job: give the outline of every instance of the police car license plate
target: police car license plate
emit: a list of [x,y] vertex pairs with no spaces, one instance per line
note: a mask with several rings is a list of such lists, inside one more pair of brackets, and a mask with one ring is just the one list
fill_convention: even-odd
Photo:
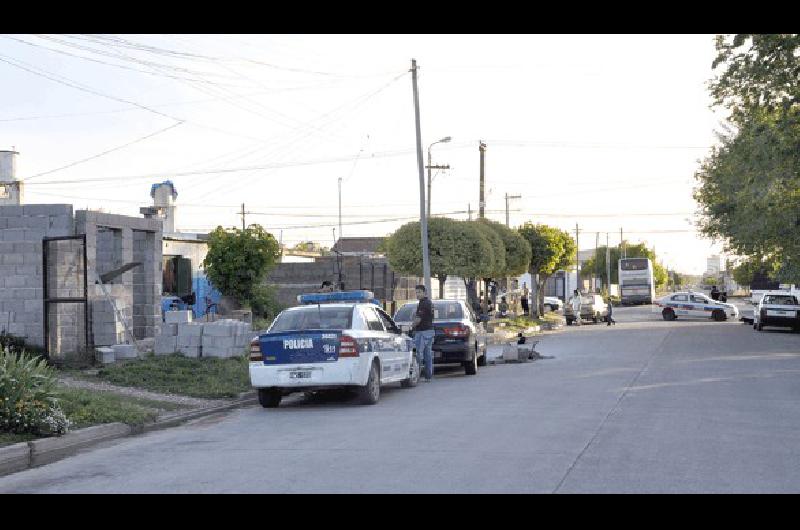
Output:
[[292,371],[289,375],[290,379],[304,379],[311,378],[312,371]]

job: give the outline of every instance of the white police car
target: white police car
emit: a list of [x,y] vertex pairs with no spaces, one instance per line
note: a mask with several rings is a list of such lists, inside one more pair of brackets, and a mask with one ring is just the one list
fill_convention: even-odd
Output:
[[680,316],[712,318],[716,321],[723,321],[730,318],[738,321],[739,313],[738,308],[734,305],[713,300],[701,293],[691,292],[677,292],[656,300],[652,307],[654,312],[660,312],[664,320],[671,321],[676,319]]
[[413,351],[413,342],[374,301],[372,292],[362,290],[300,295],[298,299],[300,306],[285,310],[278,315],[268,330],[251,342],[249,370],[251,383],[258,391],[260,405],[264,407],[277,407],[283,396],[295,392],[306,392],[347,387],[355,387],[363,404],[375,404],[379,399],[381,385],[398,382],[404,387],[415,387],[419,380],[419,366]]

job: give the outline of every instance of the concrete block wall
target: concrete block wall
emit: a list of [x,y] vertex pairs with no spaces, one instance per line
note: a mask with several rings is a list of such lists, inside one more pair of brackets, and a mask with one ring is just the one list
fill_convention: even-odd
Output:
[[252,337],[252,327],[250,323],[234,320],[225,319],[212,322],[192,322],[176,324],[166,324],[162,329],[161,333],[155,337],[154,350],[157,355],[165,355],[177,352],[189,357],[220,357],[224,358],[242,355],[246,350]]
[[133,322],[134,334],[138,339],[155,336],[161,321],[162,265],[162,255],[161,232],[150,232],[139,230],[133,230],[133,260],[143,264],[132,271],[133,277]]
[[[43,315],[43,279],[42,238],[74,235],[73,209],[69,204],[40,204],[35,205],[10,205],[0,206],[0,317],[0,327],[11,333],[22,337],[32,345],[44,346]],[[64,318],[68,319],[70,310],[64,309]],[[68,265],[65,255],[64,266]]]

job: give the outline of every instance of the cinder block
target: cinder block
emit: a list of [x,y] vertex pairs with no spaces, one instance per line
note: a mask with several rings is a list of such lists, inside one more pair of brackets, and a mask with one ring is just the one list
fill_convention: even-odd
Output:
[[23,265],[24,261],[22,254],[11,253],[7,253],[0,256],[0,260],[3,264],[8,265]]
[[115,362],[116,358],[115,352],[112,348],[106,347],[96,348],[96,358],[103,364],[110,364]]
[[234,327],[220,322],[216,322],[204,325],[204,335],[216,337],[233,337],[235,332]]
[[6,276],[4,279],[4,286],[7,288],[16,288],[25,287],[26,281],[26,277],[18,275],[12,276]]
[[202,336],[182,335],[178,335],[177,339],[177,343],[178,347],[198,347],[202,346]]
[[169,324],[175,324],[188,323],[192,322],[192,312],[187,310],[185,311],[168,311],[164,314],[165,318],[165,322]]
[[72,217],[72,204],[34,204],[32,205],[23,205],[22,207],[24,215],[31,216],[36,216],[40,215],[47,216],[65,216]]
[[174,353],[178,351],[177,341],[177,337],[173,336],[165,336],[156,336],[154,344],[154,351],[156,355],[166,355]]
[[138,352],[137,348],[133,345],[125,344],[118,344],[110,346],[115,354],[115,359],[129,359],[138,357]]
[[187,357],[201,357],[201,347],[178,347],[178,351],[182,354]]
[[195,336],[202,336],[204,332],[204,327],[202,323],[197,323],[191,322],[189,323],[184,323],[178,324],[178,336],[190,335]]
[[160,335],[167,337],[176,337],[178,334],[178,330],[179,324],[162,324],[161,331]]

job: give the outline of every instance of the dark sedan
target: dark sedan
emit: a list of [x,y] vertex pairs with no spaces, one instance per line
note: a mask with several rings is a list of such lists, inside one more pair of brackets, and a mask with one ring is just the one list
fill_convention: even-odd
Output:
[[[477,366],[486,366],[486,333],[484,325],[465,302],[458,300],[433,300],[435,337],[433,346],[434,364],[461,364],[464,368],[467,375],[473,375],[477,373]],[[394,321],[405,332],[411,333],[411,329],[417,306],[417,302],[411,302],[399,307],[394,316]]]

